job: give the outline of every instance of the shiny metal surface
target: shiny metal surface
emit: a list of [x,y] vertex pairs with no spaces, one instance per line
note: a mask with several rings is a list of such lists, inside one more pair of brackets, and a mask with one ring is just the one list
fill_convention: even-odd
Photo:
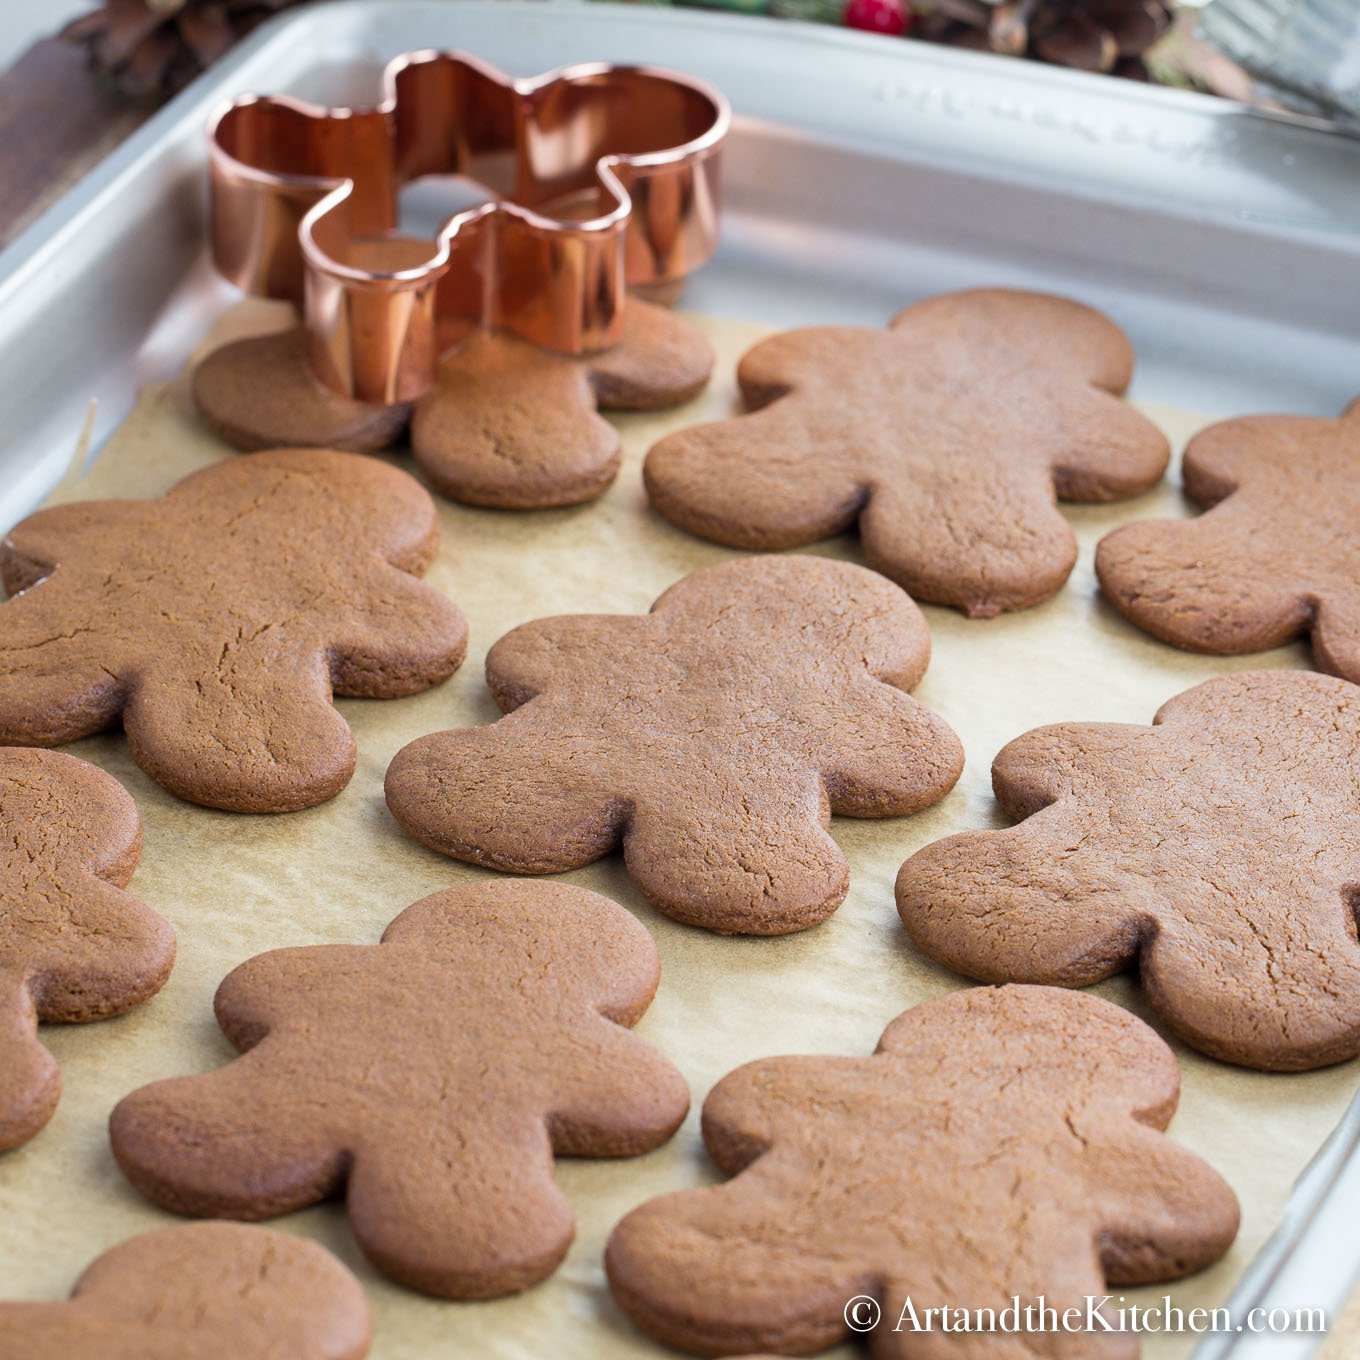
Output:
[[[384,98],[373,107],[322,107],[282,96],[238,98],[214,120],[210,133],[211,225],[214,260],[222,275],[249,292],[297,301],[304,309],[316,375],[336,390],[376,404],[411,400],[431,386],[439,354],[476,326],[504,329],[539,345],[570,353],[594,351],[617,341],[625,289],[676,285],[712,255],[717,240],[721,159],[731,114],[723,95],[702,82],[655,68],[582,64],[515,81],[463,52],[423,51],[399,57],[384,71]],[[487,201],[453,214],[429,241],[400,233],[399,190],[420,177],[457,175],[484,185]]]
[[[283,89],[304,100],[377,101],[386,60],[423,46],[466,48],[508,70],[529,72],[576,60],[680,67],[724,90],[736,114],[724,155],[723,240],[688,288],[687,307],[779,325],[883,323],[899,307],[935,291],[984,283],[1069,291],[1113,314],[1131,334],[1140,357],[1133,395],[1217,416],[1273,409],[1333,415],[1360,390],[1360,342],[1349,279],[1360,277],[1360,143],[1262,117],[1225,102],[989,57],[810,26],[641,6],[580,5],[568,0],[362,0],[307,8],[264,28],[155,119],[0,256],[0,529],[29,512],[68,466],[88,425],[92,452],[128,415],[140,385],[172,376],[233,294],[207,257],[206,124],[223,102],[255,89]],[[1242,1278],[1233,1307],[1303,1303],[1336,1307],[1360,1267],[1352,1206],[1360,1192],[1360,1106],[1355,1106],[1299,1184],[1279,1231]],[[1311,1353],[1315,1338],[1214,1337],[1202,1360],[1286,1359]]]

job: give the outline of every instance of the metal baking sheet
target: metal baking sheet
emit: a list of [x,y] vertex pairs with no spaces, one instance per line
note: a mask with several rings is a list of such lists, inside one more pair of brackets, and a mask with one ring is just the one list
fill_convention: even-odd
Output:
[[[688,307],[778,325],[832,321],[877,324],[910,299],[955,287],[1002,283],[1073,293],[1118,315],[1140,353],[1135,397],[1217,416],[1271,408],[1334,415],[1360,388],[1360,342],[1350,281],[1360,277],[1360,144],[1214,100],[837,30],[649,8],[482,0],[359,0],[312,9],[268,26],[152,121],[0,257],[0,362],[6,415],[0,435],[0,525],[31,510],[85,447],[94,452],[128,412],[140,384],[172,374],[233,294],[213,278],[204,255],[204,127],[210,110],[228,96],[258,88],[344,103],[375,96],[382,62],[415,46],[461,46],[517,75],[584,58],[652,62],[686,69],[723,87],[739,115],[728,158],[725,239],[716,260],[691,284]],[[1299,1184],[1282,1227],[1243,1279],[1233,1305],[1339,1306],[1360,1264],[1349,1208],[1360,1195],[1360,1110],[1354,1109]],[[1201,1346],[1203,1360],[1306,1356],[1314,1339],[1228,1336]]]

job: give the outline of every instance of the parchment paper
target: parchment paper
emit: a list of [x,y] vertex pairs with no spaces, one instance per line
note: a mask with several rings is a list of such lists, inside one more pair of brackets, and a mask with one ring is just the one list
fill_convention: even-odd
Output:
[[[381,793],[385,767],[400,745],[432,729],[490,721],[497,713],[481,679],[485,650],[514,624],[561,612],[641,612],[680,575],[733,555],[675,530],[648,510],[638,474],[642,454],[662,432],[734,408],[734,360],[764,331],[747,323],[701,320],[720,352],[711,390],[683,411],[621,418],[627,458],[617,483],[601,501],[577,509],[523,514],[441,504],[443,547],[428,579],[458,601],[471,619],[471,648],[466,664],[445,686],[410,700],[340,702],[358,738],[359,766],[350,787],[331,803],[305,813],[265,818],[212,812],[175,800],[139,772],[116,733],[67,748],[109,770],[133,792],[145,822],[145,852],[131,889],[168,917],[179,935],[179,963],[161,996],[122,1020],[43,1031],[64,1075],[64,1095],[53,1123],[27,1146],[0,1158],[0,1297],[61,1298],[89,1259],[126,1237],[170,1220],[127,1187],[110,1156],[104,1126],[120,1096],[153,1079],[215,1067],[233,1055],[212,1021],[212,992],[228,970],[263,949],[330,941],[369,942],[412,900],[483,873],[417,847],[388,816]],[[985,622],[927,606],[935,657],[917,695],[959,731],[969,759],[961,784],[942,804],[914,818],[878,822],[837,819],[831,830],[853,864],[850,898],[825,925],[773,941],[721,938],[664,919],[635,892],[616,857],[566,877],[626,903],[655,935],[664,959],[658,1000],[638,1028],[686,1073],[695,1099],[691,1117],[669,1146],[640,1160],[559,1162],[559,1177],[579,1216],[577,1241],[556,1277],[516,1298],[481,1305],[437,1302],[386,1284],[358,1255],[338,1205],[318,1206],[279,1225],[321,1241],[359,1273],[375,1306],[377,1360],[437,1360],[458,1356],[582,1360],[668,1354],[636,1333],[609,1301],[600,1260],[609,1229],[628,1209],[657,1193],[714,1179],[698,1136],[698,1106],[719,1077],[746,1060],[791,1052],[865,1054],[900,1010],[964,984],[912,951],[893,907],[893,876],[907,854],[948,832],[1000,824],[989,790],[989,761],[1004,742],[1038,724],[1069,720],[1146,722],[1167,697],[1228,669],[1308,664],[1301,646],[1236,661],[1183,655],[1138,633],[1098,600],[1090,564],[1095,541],[1113,525],[1137,516],[1185,513],[1174,472],[1162,488],[1132,504],[1065,509],[1081,540],[1081,560],[1068,586],[1044,606]],[[1245,1210],[1240,1238],[1223,1263],[1169,1291],[1182,1308],[1219,1305],[1278,1219],[1292,1182],[1339,1118],[1360,1077],[1354,1064],[1305,1075],[1257,1075],[1210,1061],[1176,1045],[1185,1086],[1173,1136],[1211,1161],[1236,1189]],[[232,454],[194,421],[182,384],[150,390],[72,497],[157,496],[184,474]],[[218,336],[284,325],[279,308],[252,302],[225,317]],[[1185,412],[1146,407],[1177,444],[1206,420]],[[1148,1018],[1135,987],[1118,979],[1095,990]],[[1189,1355],[1194,1337],[1145,1340],[1152,1360]],[[815,551],[858,560],[858,544],[846,538]]]

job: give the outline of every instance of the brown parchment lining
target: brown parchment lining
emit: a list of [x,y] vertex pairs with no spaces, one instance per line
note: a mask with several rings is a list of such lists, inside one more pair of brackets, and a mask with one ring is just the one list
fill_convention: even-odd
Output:
[[[764,330],[748,323],[700,319],[720,353],[711,389],[682,411],[619,418],[626,454],[619,481],[599,502],[558,512],[500,512],[440,503],[444,542],[429,579],[461,604],[472,626],[468,662],[445,686],[402,701],[341,701],[358,740],[359,766],[349,789],[324,807],[280,817],[234,815],[196,808],[170,797],[132,765],[120,733],[83,741],[66,748],[114,773],[134,794],[145,823],[145,854],[130,888],[173,922],[179,938],[179,963],[161,995],[125,1019],[43,1030],[65,1078],[62,1104],[48,1129],[0,1161],[0,1297],[61,1298],[90,1258],[124,1238],[170,1220],[127,1187],[108,1152],[106,1117],[121,1095],[152,1079],[215,1067],[233,1054],[212,1020],[216,984],[234,965],[267,948],[335,941],[374,942],[389,919],[423,894],[485,873],[444,859],[411,842],[388,815],[381,795],[384,769],[400,745],[429,730],[490,721],[498,714],[481,678],[485,650],[513,625],[563,612],[640,612],[682,574],[735,554],[675,530],[648,509],[638,472],[645,449],[664,432],[735,408],[734,361]],[[602,1249],[611,1226],[630,1208],[656,1193],[713,1180],[698,1134],[697,1109],[713,1083],[744,1060],[792,1052],[866,1054],[899,1011],[963,983],[912,951],[893,907],[892,881],[903,858],[932,839],[960,830],[1000,824],[989,789],[988,764],[1004,742],[1038,724],[1070,720],[1146,722],[1167,697],[1224,670],[1307,665],[1303,647],[1232,660],[1183,655],[1138,633],[1097,598],[1091,563],[1095,541],[1112,526],[1138,516],[1185,513],[1175,469],[1163,487],[1129,505],[1065,508],[1082,544],[1080,562],[1067,588],[1045,606],[983,622],[927,606],[935,656],[917,697],[947,718],[964,740],[968,763],[959,787],[940,805],[914,818],[877,822],[836,819],[831,830],[853,864],[850,898],[824,926],[773,941],[721,938],[668,921],[644,903],[615,858],[565,877],[627,904],[655,935],[664,961],[660,993],[638,1030],[676,1061],[691,1084],[695,1108],[668,1147],[639,1160],[559,1162],[559,1180],[578,1212],[577,1241],[556,1277],[514,1299],[473,1305],[433,1301],[387,1284],[359,1257],[337,1204],[282,1219],[281,1226],[321,1241],[360,1274],[375,1307],[377,1360],[503,1357],[507,1360],[596,1360],[670,1354],[637,1334],[613,1306],[602,1278]],[[1238,1244],[1218,1267],[1168,1290],[1181,1308],[1218,1306],[1278,1220],[1292,1183],[1339,1118],[1360,1077],[1354,1064],[1303,1075],[1261,1075],[1217,1064],[1176,1045],[1185,1084],[1173,1136],[1211,1161],[1236,1189],[1245,1211]],[[157,496],[185,474],[233,454],[195,422],[182,382],[149,389],[85,479],[60,497]],[[279,307],[249,302],[225,316],[213,340],[285,324]],[[1206,421],[1189,412],[1145,407],[1177,444]],[[1143,1353],[1158,1360],[1189,1355],[1195,1337],[1146,1338]],[[1147,1017],[1137,989],[1120,978],[1095,990]],[[857,542],[844,538],[814,551],[860,561]],[[1129,1293],[1145,1303],[1168,1291],[1157,1288]]]

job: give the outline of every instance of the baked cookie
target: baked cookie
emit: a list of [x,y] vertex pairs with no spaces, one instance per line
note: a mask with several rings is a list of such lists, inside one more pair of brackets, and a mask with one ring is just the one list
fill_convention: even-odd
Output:
[[629,298],[624,314],[624,338],[615,346],[596,355],[572,359],[499,334],[479,334],[442,361],[436,387],[415,405],[410,440],[417,464],[436,490],[457,502],[510,509],[532,509],[573,504],[598,497],[616,479],[622,451],[618,432],[596,409],[651,410],[681,405],[699,393],[710,377],[714,356],[705,336],[684,319],[660,307]]
[[524,624],[497,642],[487,657],[487,684],[506,717],[488,726],[431,734],[402,749],[387,770],[387,798],[394,815],[413,836],[440,853],[511,873],[552,873],[580,867],[621,846],[636,884],[660,910],[677,919],[721,932],[777,934],[813,926],[837,908],[848,890],[848,864],[826,830],[832,813],[864,817],[907,815],[939,801],[957,781],[964,760],[959,741],[945,723],[905,693],[923,677],[930,639],[921,611],[897,587],[862,567],[807,556],[736,560],[695,572],[665,592],[646,616],[564,616]]
[[1133,967],[1155,1010],[1187,1043],[1219,1059],[1269,1070],[1302,1070],[1360,1054],[1360,949],[1356,937],[1356,885],[1360,877],[1360,688],[1308,672],[1272,671],[1210,680],[1170,700],[1152,725],[1068,724],[1036,729],[1004,747],[993,765],[993,784],[1003,812],[1022,824],[1007,830],[963,833],[926,847],[904,863],[897,882],[898,910],[918,947],[953,969],[986,981],[1044,982],[1077,988]]
[[666,309],[631,297],[625,310],[623,339],[607,351],[577,359],[535,347],[505,334],[478,333],[442,361],[436,387],[414,404],[385,407],[357,402],[330,391],[313,376],[307,357],[304,329],[237,341],[218,349],[197,367],[191,387],[203,421],[230,444],[247,451],[278,446],[313,445],[372,452],[399,442],[409,425],[415,460],[433,486],[450,499],[474,505],[528,509],[574,504],[597,497],[613,482],[620,464],[620,436],[596,409],[651,410],[683,404],[705,387],[713,364],[712,349],[702,332]]
[[318,1245],[275,1230],[227,1223],[178,1225],[142,1234],[105,1252],[83,1273],[67,1302],[0,1302],[0,1352],[12,1360],[360,1360],[368,1354],[372,1333],[370,1312],[361,1285],[341,1263]]
[[631,914],[598,894],[556,883],[490,882],[450,889],[415,903],[390,924],[379,946],[334,945],[273,951],[253,958],[224,979],[215,1001],[218,1024],[245,1056],[218,1071],[156,1083],[125,1098],[111,1116],[112,1146],[120,1166],[142,1194],[173,1211],[257,1220],[303,1208],[344,1189],[355,1238],[378,1269],[403,1285],[446,1298],[491,1298],[525,1288],[553,1272],[573,1239],[573,1211],[553,1180],[553,1156],[634,1156],[666,1142],[688,1111],[687,1085],[672,1064],[628,1030],[648,1008],[659,981],[659,957],[651,938]]
[[38,1022],[87,1022],[123,1014],[147,1000],[163,987],[174,963],[176,940],[169,924],[123,889],[131,878],[141,851],[141,826],[135,803],[117,781],[92,765],[57,752],[0,748],[0,1151],[14,1148],[35,1135],[55,1113],[61,1084],[57,1065],[37,1037]]
[[312,447],[366,453],[382,450],[402,439],[410,420],[411,404],[386,405],[365,403],[337,393],[314,377],[308,353],[308,332],[298,326],[290,330],[237,340],[218,348],[198,364],[191,377],[191,395],[202,420],[217,435],[236,448],[249,452],[288,447]]
[[1284,416],[1255,416],[1213,424],[1190,441],[1184,456],[1184,487],[1189,498],[1209,512],[1191,520],[1147,521],[1126,525],[1105,536],[1098,548],[1095,567],[1105,596],[1137,626],[1172,645],[1215,654],[1241,654],[1273,648],[1309,635],[1318,667],[1360,683],[1360,549],[1353,536],[1360,510],[1360,403],[1356,402],[1337,420]]
[[[919,1318],[928,1308],[1001,1309],[1040,1296],[1060,1314],[1115,1286],[1175,1279],[1218,1260],[1237,1234],[1238,1206],[1232,1191],[1207,1165],[1163,1135],[1179,1099],[1179,1074],[1172,1052],[1147,1026],[1123,1009],[1094,998],[1047,988],[969,989],[914,1007],[889,1024],[873,1057],[782,1057],[751,1062],[722,1079],[703,1105],[704,1144],[729,1184],[662,1195],[625,1216],[611,1237],[605,1258],[610,1288],[621,1309],[644,1331],[666,1344],[709,1356],[764,1348],[801,1356],[833,1345],[847,1336],[846,1305],[859,1294],[881,1301],[883,1320],[870,1337],[876,1357],[945,1354],[956,1360],[1017,1360],[1037,1354],[1034,1337],[954,1333],[941,1350],[908,1329],[893,1331],[909,1298]],[[1041,1353],[1076,1360],[1137,1356],[1135,1336],[1094,1332],[1045,1334]]]
[[459,609],[417,578],[434,558],[439,532],[433,501],[412,477],[377,461],[342,452],[278,451],[218,463],[186,478],[161,499],[93,501],[44,509],[20,523],[0,545],[0,576],[13,598],[0,605],[0,744],[55,745],[123,723],[132,756],[149,776],[188,801],[241,812],[285,812],[311,806],[334,796],[349,782],[356,761],[353,735],[331,703],[332,694],[389,698],[418,693],[446,679],[463,659],[468,631]]
[[1119,399],[1130,381],[1134,357],[1125,335],[1102,314],[1062,298],[1000,289],[945,294],[910,307],[885,330],[826,326],[786,332],[757,344],[741,361],[737,377],[751,414],[670,434],[649,451],[645,466],[646,489],[657,511],[685,530],[717,542],[748,549],[787,549],[858,527],[866,560],[921,600],[953,606],[977,618],[1034,605],[1058,591],[1076,562],[1077,541],[1054,501],[1108,502],[1138,495],[1160,480],[1168,459],[1167,440],[1153,424]]

